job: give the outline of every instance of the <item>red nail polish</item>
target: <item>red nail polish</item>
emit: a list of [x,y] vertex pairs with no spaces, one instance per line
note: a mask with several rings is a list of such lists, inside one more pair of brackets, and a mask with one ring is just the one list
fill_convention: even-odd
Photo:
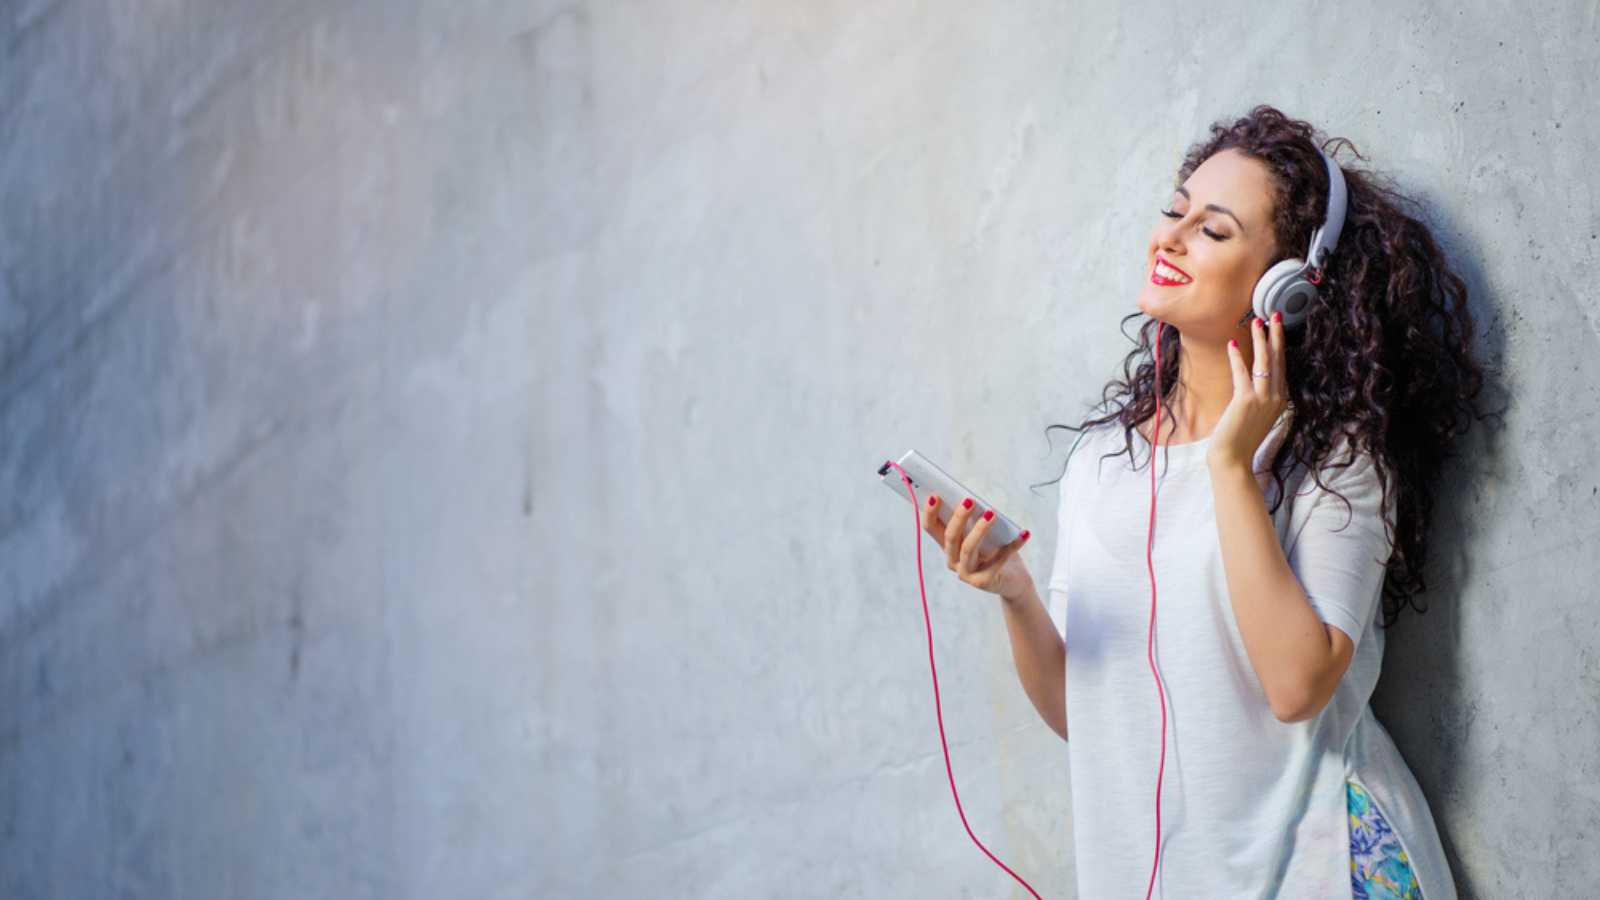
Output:
[[1273,322],[1281,322],[1282,319],[1281,312],[1275,311],[1273,315]]
[[936,496],[930,495],[928,499],[928,505],[931,507],[935,505],[937,501]]
[[973,500],[970,498],[966,498],[963,502],[963,508],[970,509],[973,505]]
[[1237,341],[1231,338],[1229,343],[1231,347],[1237,348]]
[[1019,538],[1023,541],[1026,541],[1030,535],[1031,532],[1027,530],[1024,530]]
[[984,513],[982,518],[986,521],[992,520],[994,515],[993,510],[989,510]]

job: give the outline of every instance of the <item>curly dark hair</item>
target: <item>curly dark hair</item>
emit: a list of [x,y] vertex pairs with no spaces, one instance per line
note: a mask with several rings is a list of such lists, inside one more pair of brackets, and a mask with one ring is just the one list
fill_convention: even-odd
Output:
[[[1271,465],[1278,490],[1273,513],[1283,500],[1285,474],[1297,464],[1308,467],[1320,488],[1331,490],[1317,474],[1343,434],[1352,453],[1367,451],[1379,472],[1386,509],[1394,492],[1398,540],[1385,529],[1394,546],[1383,584],[1384,628],[1392,624],[1411,597],[1427,588],[1422,572],[1428,551],[1428,527],[1441,466],[1472,418],[1483,419],[1473,402],[1484,385],[1484,370],[1470,354],[1475,329],[1464,280],[1451,270],[1428,228],[1419,220],[1417,204],[1396,191],[1385,177],[1340,165],[1347,185],[1347,212],[1338,247],[1328,258],[1317,298],[1301,328],[1285,332],[1290,401],[1295,412]],[[1314,143],[1314,127],[1263,103],[1234,121],[1213,123],[1209,136],[1187,150],[1175,183],[1180,185],[1211,155],[1231,147],[1265,164],[1272,174],[1276,261],[1303,256],[1312,231],[1322,221],[1329,190],[1328,174],[1317,147],[1334,157],[1333,144],[1349,146],[1357,158],[1366,160],[1346,138]],[[1123,378],[1105,386],[1100,409],[1115,401],[1119,408],[1102,417],[1046,426],[1081,432],[1108,422],[1121,423],[1130,462],[1134,427],[1154,415],[1156,382],[1150,339],[1153,323],[1161,342],[1163,408],[1178,383],[1181,334],[1149,317],[1139,324],[1137,345],[1123,361]]]

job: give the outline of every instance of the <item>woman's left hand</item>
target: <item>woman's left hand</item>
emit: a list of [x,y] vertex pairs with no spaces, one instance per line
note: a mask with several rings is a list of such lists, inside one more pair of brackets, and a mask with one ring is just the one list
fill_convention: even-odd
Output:
[[1254,319],[1251,326],[1254,354],[1254,369],[1269,377],[1256,377],[1247,366],[1241,350],[1231,341],[1227,351],[1233,375],[1234,393],[1217,426],[1207,454],[1207,461],[1212,467],[1234,465],[1253,466],[1256,451],[1288,405],[1289,394],[1285,379],[1285,342],[1281,320],[1264,326],[1260,319]]

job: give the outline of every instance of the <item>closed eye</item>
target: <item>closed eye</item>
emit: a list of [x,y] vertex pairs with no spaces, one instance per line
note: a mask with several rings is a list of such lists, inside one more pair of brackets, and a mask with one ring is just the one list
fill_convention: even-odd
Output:
[[[1214,240],[1219,242],[1227,240],[1227,237],[1213,232],[1208,229],[1202,228],[1203,232]],[[1161,214],[1174,219],[1181,218],[1182,214],[1169,210],[1163,210]]]

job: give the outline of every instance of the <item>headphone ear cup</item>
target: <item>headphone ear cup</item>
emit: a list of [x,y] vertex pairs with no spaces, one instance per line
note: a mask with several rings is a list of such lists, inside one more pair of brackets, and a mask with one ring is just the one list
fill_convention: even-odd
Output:
[[1255,315],[1270,323],[1274,312],[1281,313],[1284,328],[1294,328],[1304,320],[1316,295],[1316,286],[1304,277],[1301,270],[1305,264],[1304,260],[1290,258],[1280,261],[1268,269],[1258,280],[1253,291],[1252,304]]

